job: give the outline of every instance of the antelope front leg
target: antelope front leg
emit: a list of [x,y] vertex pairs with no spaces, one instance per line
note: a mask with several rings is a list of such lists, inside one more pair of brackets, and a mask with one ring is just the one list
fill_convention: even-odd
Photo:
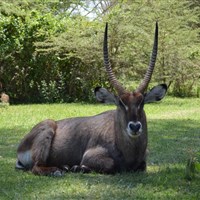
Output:
[[78,172],[87,173],[91,172],[91,169],[88,167],[84,165],[78,166],[80,165],[76,165],[72,166],[73,167],[69,170],[72,172],[76,172],[74,173]]
[[100,146],[97,147],[89,149],[84,153],[80,166],[83,170],[85,168],[90,170],[93,171],[103,173],[114,173],[115,166],[114,161],[110,156],[106,148],[104,148]]
[[31,171],[36,175],[49,175],[58,176],[62,176],[62,171],[56,167],[50,167],[42,166],[34,165]]
[[40,166],[36,164],[35,164],[32,169],[31,171],[36,175],[45,175],[56,176],[58,177],[63,175],[67,172],[69,171],[69,166],[62,166],[61,168],[55,167]]

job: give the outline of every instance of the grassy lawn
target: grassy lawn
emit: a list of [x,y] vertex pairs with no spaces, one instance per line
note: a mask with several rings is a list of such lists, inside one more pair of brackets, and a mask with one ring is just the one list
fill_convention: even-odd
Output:
[[148,120],[149,136],[149,151],[147,172],[143,173],[125,173],[113,175],[104,175],[92,173],[88,174],[77,174],[69,173],[60,178],[36,176],[29,172],[16,171],[14,168],[16,157],[16,149],[19,142],[22,138],[35,124],[44,119],[49,118],[58,120],[63,118],[89,115],[93,115],[109,109],[113,109],[113,106],[78,104],[25,105],[11,106],[0,106],[0,199],[43,199],[89,199],[93,200],[98,199],[112,200],[135,199],[179,199],[200,199],[200,177],[198,173],[191,181],[185,180],[185,172],[187,160],[191,157],[194,152],[200,152],[200,99],[181,99],[168,97],[160,103],[146,105],[145,108]]

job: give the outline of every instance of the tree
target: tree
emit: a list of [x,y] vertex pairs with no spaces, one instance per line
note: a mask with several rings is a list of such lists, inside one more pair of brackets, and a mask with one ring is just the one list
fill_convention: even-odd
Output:
[[199,7],[197,1],[193,2],[188,0],[181,1],[171,0],[161,1],[157,0],[153,1],[146,0],[138,1],[122,0],[118,1],[114,0],[108,0],[102,1],[92,0],[50,1],[29,0],[19,1],[5,0],[0,2],[0,81],[3,85],[4,89],[11,98],[11,102],[56,102],[84,100],[92,100],[92,91],[95,86],[102,85],[107,85],[107,77],[104,71],[103,62],[102,50],[104,26],[106,21],[109,22],[109,48],[112,66],[116,75],[125,86],[130,89],[135,88],[143,77],[149,61],[152,46],[155,22],[159,21],[159,43],[158,58],[153,79],[154,82],[159,82],[172,83],[170,92],[179,96],[189,96],[194,94],[195,89],[199,87],[199,79],[200,75],[199,66],[200,55],[199,34]]
[[[35,47],[34,43],[37,41],[42,41],[47,38],[56,33],[59,27],[58,20],[50,13],[41,13],[33,9],[31,11],[27,10],[24,10],[24,4],[20,7],[14,7],[14,9],[11,9],[13,4],[3,2],[1,6],[1,11],[0,15],[1,19],[0,26],[0,41],[1,45],[0,56],[0,67],[1,65],[0,75],[1,81],[12,98],[15,102],[19,101],[23,102],[30,101],[37,101],[41,99],[37,93],[39,81],[41,81],[41,77],[50,76],[45,74],[46,68],[42,70],[44,62],[40,57],[37,58],[34,53],[35,51]],[[35,98],[31,97],[35,96]]]
[[146,65],[148,64],[151,50],[151,44],[153,41],[153,33],[155,21],[159,21],[159,42],[158,59],[154,75],[155,81],[168,83],[172,81],[172,91],[174,95],[183,96],[191,96],[199,81],[200,74],[199,67],[200,54],[199,35],[199,29],[196,27],[199,22],[199,7],[193,7],[191,10],[191,4],[187,1],[144,1],[124,1],[124,4],[119,4],[105,17],[108,22],[109,20],[112,27],[110,43],[113,59],[116,63],[114,65],[119,74],[126,74],[125,78],[122,75],[122,78],[127,80],[127,77],[134,77],[134,81],[138,77],[142,77],[146,69]]

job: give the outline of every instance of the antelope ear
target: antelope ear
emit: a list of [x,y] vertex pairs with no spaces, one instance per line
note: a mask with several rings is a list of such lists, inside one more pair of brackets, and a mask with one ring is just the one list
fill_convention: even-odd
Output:
[[116,104],[116,97],[106,89],[101,87],[96,87],[94,90],[95,96],[97,100],[98,101],[102,103],[112,103]]
[[146,93],[144,101],[144,103],[149,103],[159,101],[164,98],[165,95],[167,91],[167,85],[165,84],[162,84],[158,85],[154,87],[147,93]]

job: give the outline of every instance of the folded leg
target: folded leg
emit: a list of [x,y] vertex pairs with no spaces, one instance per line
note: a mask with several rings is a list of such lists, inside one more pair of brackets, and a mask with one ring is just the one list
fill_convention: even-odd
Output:
[[18,169],[22,169],[31,170],[34,174],[43,175],[52,175],[54,172],[58,174],[58,171],[62,171],[56,167],[50,167],[47,165],[47,161],[49,156],[49,154],[51,147],[52,142],[56,133],[56,130],[57,126],[55,121],[51,120],[45,120],[34,127],[31,131],[22,141],[18,148],[18,159],[16,164],[16,168]]
[[81,162],[80,167],[89,169],[96,172],[107,173],[114,173],[115,167],[114,161],[112,157],[111,158],[108,151],[106,148],[99,146],[87,150],[84,154]]

